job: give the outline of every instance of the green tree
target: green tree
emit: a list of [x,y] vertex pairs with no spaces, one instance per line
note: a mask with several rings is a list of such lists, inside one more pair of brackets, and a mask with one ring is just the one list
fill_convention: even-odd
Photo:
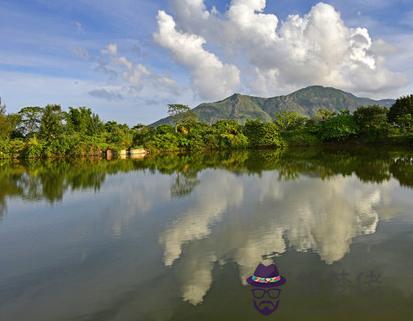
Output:
[[166,151],[179,151],[180,147],[180,140],[179,134],[175,131],[173,127],[169,125],[161,125],[154,129],[149,131],[147,135],[142,139],[143,145],[147,148],[151,150],[157,151],[161,150]]
[[136,125],[132,127],[132,129],[137,131],[144,130],[147,126],[143,124],[140,123],[136,124]]
[[19,117],[15,114],[11,114],[7,115],[6,112],[6,106],[1,104],[1,97],[0,100],[0,139],[5,140],[11,138],[12,138],[12,134],[15,132],[16,126],[18,122]]
[[66,117],[67,123],[67,127],[71,130],[82,135],[93,136],[98,135],[104,130],[104,125],[97,114],[92,113],[91,109],[86,107],[80,107],[78,108],[70,107],[67,113]]
[[178,125],[181,124],[193,122],[197,121],[197,116],[188,106],[180,104],[169,104],[168,107],[168,112],[169,116],[173,119],[175,125],[175,129],[177,132],[178,128]]
[[240,124],[233,120],[220,120],[211,126],[209,131],[204,128],[206,144],[210,149],[240,149],[248,147],[248,139],[243,132],[243,128]]
[[315,120],[318,121],[324,121],[329,119],[335,116],[336,114],[336,112],[332,110],[324,108],[319,108],[321,109],[318,109],[315,115]]
[[114,121],[109,121],[104,125],[106,132],[106,142],[111,145],[112,149],[125,149],[130,148],[133,142],[133,133],[126,124],[119,124]]
[[413,95],[408,96],[402,97],[396,100],[396,101],[390,109],[388,116],[389,121],[404,130],[413,130]]
[[9,137],[11,131],[11,127],[8,119],[6,113],[6,106],[2,104],[1,97],[0,98],[0,138],[3,140]]
[[371,106],[366,106],[358,108],[353,114],[355,122],[356,122],[360,130],[360,134],[369,136],[370,137],[376,137],[386,135],[388,130],[388,125],[387,115],[389,110],[387,108],[376,105]]
[[43,113],[43,108],[35,106],[37,107],[25,107],[21,109],[18,113],[20,117],[18,126],[17,131],[24,137],[31,137],[35,135],[39,132],[40,128],[41,121]]
[[47,105],[44,110],[41,120],[40,127],[40,136],[44,139],[49,142],[54,140],[58,138],[64,131],[64,126],[63,122],[64,118],[64,114],[61,109],[61,105]]
[[317,125],[316,130],[319,137],[324,141],[334,141],[338,142],[343,141],[349,138],[358,134],[358,126],[353,117],[348,110],[345,110],[340,112],[340,113]]
[[29,159],[32,158],[39,158],[42,156],[43,152],[43,146],[42,142],[39,141],[36,136],[32,136],[34,137],[29,138],[26,144],[25,149],[23,152],[24,153],[24,157]]
[[5,139],[9,138],[12,131],[13,131],[12,124],[10,123],[10,119],[6,116],[8,115],[0,114],[0,138],[4,140]]
[[244,132],[248,139],[251,147],[259,148],[266,147],[279,147],[284,145],[283,141],[280,134],[279,126],[273,123],[266,123],[256,120],[249,120],[245,123]]
[[287,131],[291,130],[302,129],[305,125],[308,118],[297,112],[289,111],[282,111],[284,112],[276,113],[275,125],[276,124],[280,131]]

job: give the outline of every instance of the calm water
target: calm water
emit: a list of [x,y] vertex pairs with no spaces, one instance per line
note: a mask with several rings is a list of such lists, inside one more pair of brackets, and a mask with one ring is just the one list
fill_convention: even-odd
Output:
[[[45,162],[12,165],[0,162],[0,321],[128,320],[209,320],[387,320],[413,320],[413,151],[365,149],[355,151],[301,150],[286,152],[264,152],[162,157],[140,160]],[[279,310],[268,317],[261,316],[253,307],[251,294],[245,280],[260,262],[268,264],[274,261],[288,281],[282,288]]]

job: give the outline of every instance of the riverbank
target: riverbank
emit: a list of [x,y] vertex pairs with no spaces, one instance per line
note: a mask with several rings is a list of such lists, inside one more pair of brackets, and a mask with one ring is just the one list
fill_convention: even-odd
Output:
[[140,157],[147,154],[209,151],[257,149],[283,149],[289,146],[356,145],[382,145],[413,146],[413,96],[399,98],[390,109],[378,106],[369,106],[361,107],[352,112],[345,110],[337,112],[320,108],[312,118],[295,112],[285,111],[276,113],[276,120],[267,122],[248,119],[241,123],[234,120],[219,120],[212,124],[201,122],[194,118],[190,111],[186,111],[174,118],[175,125],[161,125],[157,127],[138,125],[131,127],[111,121],[105,123],[88,108],[69,108],[68,112],[62,111],[60,105],[49,105],[43,108],[37,107],[25,107],[17,114],[1,115],[4,124],[0,137],[0,158],[19,159],[28,159],[103,156],[107,158],[135,156]]
[[284,151],[287,149],[304,149],[309,148],[323,150],[357,150],[374,147],[384,147],[387,149],[398,149],[413,150],[413,134],[388,137],[382,137],[373,139],[353,137],[343,141],[334,142],[336,141],[322,142],[318,137],[308,134],[296,134],[282,137],[282,144],[279,146],[262,146],[252,147],[248,145],[242,147],[210,148],[190,150],[184,148],[180,149],[174,148],[170,149],[166,148],[155,149],[142,147],[125,149],[109,148],[102,149],[97,146],[91,146],[64,154],[48,154],[44,153],[30,154],[27,151],[29,145],[15,150],[11,149],[8,154],[0,153],[0,159],[7,160],[34,160],[49,159],[53,160],[76,159],[82,159],[93,158],[110,160],[115,159],[141,159],[150,155],[157,155],[168,154],[173,155],[191,153],[227,153],[243,151],[249,152],[268,151]]

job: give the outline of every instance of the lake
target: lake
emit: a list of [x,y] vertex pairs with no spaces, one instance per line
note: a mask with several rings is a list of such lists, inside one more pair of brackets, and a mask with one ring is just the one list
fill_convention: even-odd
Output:
[[[37,161],[26,163],[0,162],[0,321],[114,320],[118,321],[249,320],[413,320],[413,150],[359,147],[351,149],[301,149],[285,151],[251,151],[206,154],[150,156],[144,159],[107,160]],[[278,309],[268,317],[254,309],[251,288],[246,281],[260,262],[267,266],[274,262],[287,282],[281,286]]]

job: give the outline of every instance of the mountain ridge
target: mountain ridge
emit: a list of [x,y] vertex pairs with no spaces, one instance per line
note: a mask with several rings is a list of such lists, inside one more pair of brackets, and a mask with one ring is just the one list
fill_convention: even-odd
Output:
[[[359,107],[365,105],[380,105],[386,107],[390,107],[396,100],[390,99],[375,100],[365,97],[358,97],[351,93],[331,87],[315,86],[310,86],[297,90],[290,94],[286,95],[265,98],[240,94],[236,93],[220,101],[209,103],[203,103],[192,109],[201,121],[209,123],[213,123],[222,119],[232,119],[240,122],[244,122],[248,119],[258,119],[264,121],[269,121],[274,120],[276,112],[289,111],[294,111],[309,116],[313,116],[321,107],[335,111],[346,109],[353,111]],[[172,117],[166,117],[150,125],[151,126],[158,126],[164,124],[173,124]]]

